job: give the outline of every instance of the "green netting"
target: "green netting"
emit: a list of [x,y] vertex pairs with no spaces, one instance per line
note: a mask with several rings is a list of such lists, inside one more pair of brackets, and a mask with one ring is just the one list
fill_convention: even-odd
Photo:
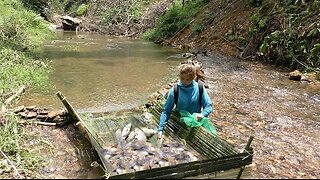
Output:
[[196,113],[191,114],[188,112],[183,110],[183,111],[180,112],[180,121],[185,123],[187,126],[192,127],[190,128],[202,126],[203,127],[213,135],[216,136],[218,135],[215,127],[207,117],[202,118],[199,122],[196,116]]

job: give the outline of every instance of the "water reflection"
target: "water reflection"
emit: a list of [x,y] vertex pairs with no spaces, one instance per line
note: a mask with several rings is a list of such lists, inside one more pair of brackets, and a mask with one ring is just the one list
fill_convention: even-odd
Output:
[[41,107],[56,108],[62,108],[62,104],[55,94],[57,91],[61,91],[75,107],[80,112],[95,112],[110,111],[135,107],[145,103],[147,97],[158,89],[167,82],[170,77],[175,75],[176,67],[181,61],[175,58],[167,58],[173,55],[180,53],[178,49],[170,48],[157,45],[153,43],[140,40],[131,40],[123,38],[113,38],[97,34],[83,34],[80,39],[74,32],[59,32],[59,39],[48,43],[43,48],[42,53],[44,57],[52,60],[52,65],[53,69],[50,75],[50,81],[54,87],[47,93],[37,93],[31,92],[19,102],[24,105],[36,105]]

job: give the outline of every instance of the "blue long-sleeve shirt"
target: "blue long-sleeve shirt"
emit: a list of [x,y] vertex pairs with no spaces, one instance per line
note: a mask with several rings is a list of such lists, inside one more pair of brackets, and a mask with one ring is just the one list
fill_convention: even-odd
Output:
[[[188,111],[190,114],[197,113],[202,113],[204,117],[208,117],[209,114],[213,111],[212,108],[212,103],[208,94],[205,88],[203,88],[202,100],[202,104],[200,107],[199,96],[199,91],[198,84],[196,81],[192,81],[192,83],[186,86],[181,85],[183,84],[179,80],[178,85],[179,92],[178,96],[178,100],[177,104],[175,108],[175,111],[180,112],[178,111],[184,110]],[[160,121],[158,129],[158,131],[163,131],[164,128],[167,122],[170,117],[172,110],[174,106],[174,88],[172,87],[169,91],[169,93],[167,99],[160,117]],[[203,107],[203,111],[201,112],[201,111],[202,106]]]

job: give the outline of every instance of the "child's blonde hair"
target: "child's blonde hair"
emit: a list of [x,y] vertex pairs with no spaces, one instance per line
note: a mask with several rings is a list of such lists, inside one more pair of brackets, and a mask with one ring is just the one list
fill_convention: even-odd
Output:
[[179,76],[181,76],[183,74],[188,75],[186,76],[190,77],[190,81],[191,80],[195,79],[196,75],[196,67],[194,65],[187,63],[189,64],[182,64],[179,68]]

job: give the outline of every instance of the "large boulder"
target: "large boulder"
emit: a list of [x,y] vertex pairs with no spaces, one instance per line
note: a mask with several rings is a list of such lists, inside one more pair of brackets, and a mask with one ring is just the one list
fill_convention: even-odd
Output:
[[72,31],[76,30],[76,28],[80,25],[82,21],[76,18],[74,18],[70,16],[63,16],[62,18],[61,16],[63,28],[65,30],[74,30]]

